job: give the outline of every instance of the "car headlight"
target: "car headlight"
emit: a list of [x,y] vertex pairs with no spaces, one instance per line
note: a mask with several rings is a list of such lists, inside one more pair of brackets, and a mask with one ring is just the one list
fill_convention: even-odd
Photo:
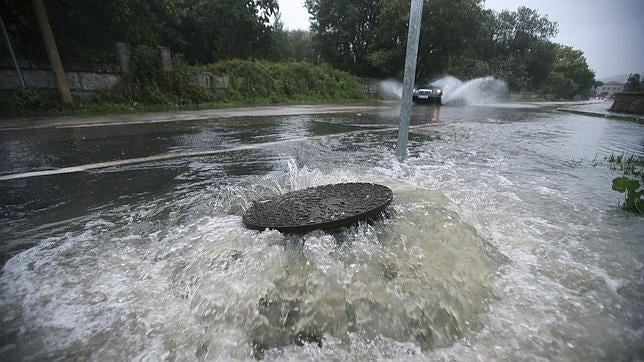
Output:
[[438,95],[442,95],[442,89],[438,89],[437,91],[436,89],[436,92]]

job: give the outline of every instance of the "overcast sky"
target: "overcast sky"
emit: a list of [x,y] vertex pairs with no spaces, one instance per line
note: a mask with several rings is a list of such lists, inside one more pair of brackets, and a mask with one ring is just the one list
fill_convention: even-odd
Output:
[[[644,72],[644,0],[485,0],[485,6],[496,10],[509,9],[514,10],[519,6],[526,6],[537,10],[559,24],[559,33],[554,41],[581,49],[585,54],[591,68],[596,72],[597,78],[604,78],[625,73]],[[278,0],[283,21],[287,29],[309,29],[309,16],[304,6],[304,0]]]

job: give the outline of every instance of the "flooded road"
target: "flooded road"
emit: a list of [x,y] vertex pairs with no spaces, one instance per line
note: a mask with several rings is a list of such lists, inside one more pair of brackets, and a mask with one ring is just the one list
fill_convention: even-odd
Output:
[[[0,247],[4,263],[0,279],[0,360],[87,359],[211,360],[216,359],[321,360],[488,360],[492,359],[627,360],[642,357],[644,313],[644,219],[622,211],[617,205],[623,196],[611,189],[611,179],[622,175],[603,159],[611,153],[644,156],[644,125],[556,112],[552,109],[512,105],[415,107],[408,159],[402,164],[394,158],[396,111],[216,119],[151,124],[0,131],[0,177],[118,160],[125,162],[83,171],[1,180]],[[380,183],[394,190],[394,201],[387,219],[334,232],[289,236],[273,231],[245,230],[240,217],[253,200],[315,185],[351,181]],[[130,163],[126,160],[159,155],[174,155],[157,161]],[[198,157],[186,157],[194,151],[212,152]]]

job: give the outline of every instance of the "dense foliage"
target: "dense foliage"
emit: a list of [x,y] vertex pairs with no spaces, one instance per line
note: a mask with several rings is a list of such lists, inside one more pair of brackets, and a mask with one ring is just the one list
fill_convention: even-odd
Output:
[[[206,64],[229,59],[257,59],[299,61],[325,63],[359,76],[375,78],[402,77],[406,43],[410,0],[304,0],[312,19],[310,31],[286,31],[280,21],[278,0],[81,0],[48,0],[46,5],[63,61],[114,62],[115,42],[127,42],[133,47],[162,45],[170,48],[188,64]],[[426,82],[446,74],[466,79],[490,74],[504,80],[514,92],[536,92],[547,98],[567,98],[590,95],[595,75],[589,68],[581,51],[551,42],[557,31],[557,24],[531,9],[521,6],[515,11],[496,12],[485,9],[483,0],[425,0],[417,72],[417,81]],[[20,56],[46,58],[29,1],[6,0],[1,10]]]
[[[114,43],[119,42],[151,46],[162,45],[170,47],[173,51],[184,54],[186,60],[192,63],[206,63],[229,58],[263,57],[270,53],[272,31],[271,18],[278,10],[277,0],[55,0],[48,0],[45,5],[63,60],[101,61],[114,56]],[[2,11],[20,55],[45,57],[30,1],[18,0],[7,0]]]
[[[552,43],[551,39],[557,34],[557,24],[532,9],[520,7],[515,11],[496,12],[484,9],[482,0],[431,0],[424,3],[417,70],[417,80],[428,81],[441,75],[451,74],[464,79],[491,74],[507,81],[513,91],[535,91],[551,98],[570,98],[576,95],[589,96],[594,82],[594,73],[590,70],[582,53],[569,47]],[[312,17],[311,29],[316,47],[321,57],[335,66],[361,75],[382,77],[387,76],[401,77],[404,61],[410,1],[406,0],[306,0],[306,5]]]
[[[162,72],[153,48],[140,46],[136,48],[132,61],[132,71],[121,84],[122,89],[117,89],[115,93],[124,95],[125,100],[133,100],[145,103],[204,103],[216,101],[236,102],[245,100],[253,102],[266,103],[283,102],[289,100],[317,100],[362,99],[364,95],[362,82],[354,76],[326,65],[314,65],[303,62],[277,62],[254,60],[224,60],[206,65],[192,66],[178,62],[170,72]],[[222,81],[226,86],[215,84]]]
[[73,109],[63,109],[58,101],[59,97],[54,90],[46,91],[30,87],[16,89],[0,99],[0,111],[8,116],[15,115],[38,114],[44,112],[70,112],[99,111],[120,112],[144,111],[155,105],[163,105],[173,108],[193,108],[200,105],[210,106],[273,104],[283,102],[330,102],[363,101],[367,99],[363,89],[363,83],[359,78],[326,65],[315,65],[304,62],[273,62],[262,60],[226,60],[202,66],[195,66],[182,63],[176,63],[170,72],[162,72],[153,48],[142,46],[133,51],[132,72],[120,82],[116,88],[105,92],[100,92],[92,102],[78,102]]

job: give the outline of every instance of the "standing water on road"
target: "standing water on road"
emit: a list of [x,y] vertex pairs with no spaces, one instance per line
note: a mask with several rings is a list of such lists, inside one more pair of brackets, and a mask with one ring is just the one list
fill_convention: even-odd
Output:
[[[0,246],[6,261],[0,275],[0,360],[91,359],[211,360],[216,359],[321,360],[481,360],[500,359],[627,360],[642,357],[644,304],[644,220],[618,208],[621,195],[611,190],[611,180],[621,174],[603,160],[610,153],[644,156],[644,125],[558,113],[545,109],[444,106],[438,114],[430,107],[414,108],[408,160],[401,164],[393,157],[398,113],[296,116],[200,121],[135,127],[113,126],[78,129],[16,131],[0,133],[0,143],[6,158],[0,165],[3,175],[35,169],[48,169],[121,158],[216,148],[231,150],[215,155],[109,167],[91,171],[1,181]],[[386,219],[333,232],[314,231],[305,235],[285,235],[275,231],[255,231],[244,228],[240,217],[253,200],[312,186],[339,182],[370,182],[384,184],[394,191],[394,201]],[[238,146],[256,143],[260,146],[249,150]]]

